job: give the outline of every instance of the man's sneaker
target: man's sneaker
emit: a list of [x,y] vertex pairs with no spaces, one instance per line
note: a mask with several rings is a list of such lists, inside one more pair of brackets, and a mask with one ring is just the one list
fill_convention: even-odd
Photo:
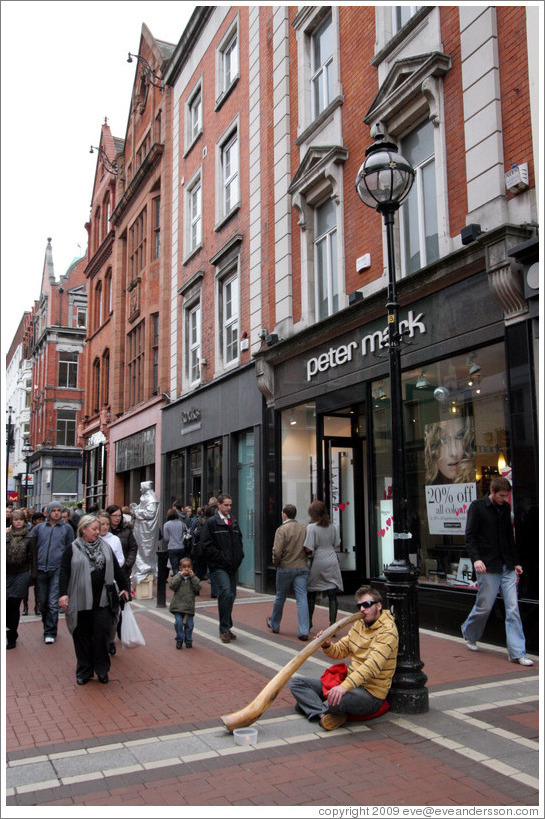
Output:
[[323,715],[320,721],[321,726],[326,730],[330,731],[336,729],[344,724],[347,720],[347,713],[342,713],[336,714],[327,712],[327,713]]
[[520,665],[525,666],[533,666],[534,662],[530,659],[524,656],[517,658],[512,662],[518,662]]
[[44,639],[44,643],[47,644],[51,644],[55,643],[55,637],[51,636],[45,636]]
[[462,630],[462,636],[468,649],[472,651],[477,651],[479,650],[477,644],[467,639]]

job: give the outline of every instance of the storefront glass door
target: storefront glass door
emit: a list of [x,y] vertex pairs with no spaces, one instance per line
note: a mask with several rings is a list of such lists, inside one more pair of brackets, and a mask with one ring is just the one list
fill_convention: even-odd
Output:
[[238,572],[238,582],[253,587],[255,582],[255,483],[254,444],[254,433],[252,429],[244,432],[239,436],[238,447],[238,506],[237,515],[242,534],[244,550],[244,558]]
[[340,546],[338,552],[340,566],[342,571],[356,571],[356,529],[355,520],[356,502],[354,490],[354,452],[350,439],[330,438],[324,438],[324,460],[325,502],[330,514],[331,519],[337,528],[340,539]]

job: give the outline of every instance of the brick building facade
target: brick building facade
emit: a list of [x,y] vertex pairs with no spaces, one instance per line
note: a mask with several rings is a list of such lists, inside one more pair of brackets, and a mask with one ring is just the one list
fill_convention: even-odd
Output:
[[62,503],[77,501],[83,495],[82,453],[77,441],[77,427],[82,415],[86,368],[85,345],[87,310],[87,291],[84,271],[86,258],[76,259],[57,282],[55,278],[51,239],[47,239],[40,297],[33,307],[24,343],[24,358],[32,361],[32,390],[30,402],[30,443],[34,451],[29,461],[33,484],[28,493],[28,504],[40,509],[54,499]]

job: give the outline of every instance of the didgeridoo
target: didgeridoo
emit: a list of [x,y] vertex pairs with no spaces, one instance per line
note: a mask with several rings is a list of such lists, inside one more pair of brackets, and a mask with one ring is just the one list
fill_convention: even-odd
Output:
[[262,715],[275,699],[282,688],[299,667],[325,642],[338,631],[361,618],[363,612],[359,611],[342,619],[328,627],[321,635],[310,642],[276,674],[249,705],[238,711],[221,717],[221,721],[231,733],[236,729],[246,727],[252,724]]

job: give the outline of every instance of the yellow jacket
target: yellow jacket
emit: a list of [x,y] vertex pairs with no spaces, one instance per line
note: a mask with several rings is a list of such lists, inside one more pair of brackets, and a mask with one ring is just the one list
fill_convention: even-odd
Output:
[[339,660],[348,656],[352,658],[346,678],[341,684],[347,691],[361,686],[378,699],[386,699],[396,667],[398,647],[398,631],[393,617],[389,610],[383,610],[377,621],[367,628],[362,620],[357,621],[351,628],[347,635],[323,650],[332,659]]

